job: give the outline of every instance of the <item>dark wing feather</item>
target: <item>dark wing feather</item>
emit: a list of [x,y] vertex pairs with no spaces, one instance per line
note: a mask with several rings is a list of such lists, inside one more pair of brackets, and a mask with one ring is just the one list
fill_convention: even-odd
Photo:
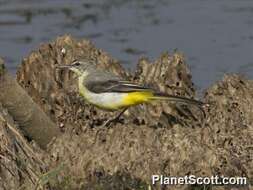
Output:
[[90,82],[86,84],[87,89],[91,91],[92,92],[96,93],[111,92],[121,92],[119,93],[127,92],[146,91],[153,91],[153,89],[143,86],[137,85],[139,84],[132,83],[128,81],[121,81],[113,80],[110,80],[106,81],[96,81]]

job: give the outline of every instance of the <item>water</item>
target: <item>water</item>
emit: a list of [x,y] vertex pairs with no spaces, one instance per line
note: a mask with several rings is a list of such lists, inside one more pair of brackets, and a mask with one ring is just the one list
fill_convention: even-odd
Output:
[[133,70],[140,56],[147,56],[151,60],[155,60],[162,52],[167,51],[172,52],[175,48],[184,53],[193,75],[193,80],[199,89],[205,89],[215,81],[220,80],[224,73],[237,73],[246,75],[250,78],[253,78],[253,0],[158,0],[154,1],[142,0],[110,0],[106,1],[98,0],[83,1],[61,0],[46,0],[42,1],[22,0],[0,0],[0,56],[4,57],[7,62],[8,69],[14,74],[23,57],[27,56],[32,50],[38,47],[40,43],[52,40],[56,37],[67,33],[80,38],[89,38],[99,48],[103,49],[122,62],[125,67]]

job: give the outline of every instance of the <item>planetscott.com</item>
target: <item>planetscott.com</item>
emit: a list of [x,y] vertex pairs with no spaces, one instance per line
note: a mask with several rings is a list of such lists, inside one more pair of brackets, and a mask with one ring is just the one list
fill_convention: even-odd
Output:
[[182,185],[187,184],[194,185],[192,184],[203,185],[247,185],[247,178],[245,177],[232,177],[218,176],[202,177],[198,177],[194,175],[185,176],[181,177],[173,177],[171,176],[169,177],[161,175],[152,175],[152,183],[153,185],[157,184],[164,185]]

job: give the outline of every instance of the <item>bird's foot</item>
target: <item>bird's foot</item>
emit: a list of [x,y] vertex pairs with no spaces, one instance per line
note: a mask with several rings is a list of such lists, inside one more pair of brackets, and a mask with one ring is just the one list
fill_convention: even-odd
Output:
[[126,107],[125,109],[124,109],[115,117],[111,119],[108,119],[103,125],[103,127],[105,127],[109,128],[111,125],[112,124],[118,122],[120,122],[120,118],[122,115],[127,109]]
[[119,120],[119,118],[112,118],[114,119],[109,119],[106,121],[105,122],[103,125],[103,127],[110,128],[112,124],[114,124],[118,122]]

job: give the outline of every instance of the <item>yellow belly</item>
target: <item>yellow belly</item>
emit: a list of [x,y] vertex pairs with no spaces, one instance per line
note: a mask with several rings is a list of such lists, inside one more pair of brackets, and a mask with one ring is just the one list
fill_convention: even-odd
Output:
[[127,94],[123,99],[122,103],[124,107],[132,106],[135,105],[147,102],[149,101],[152,96],[153,98],[153,93],[151,92],[131,92]]

